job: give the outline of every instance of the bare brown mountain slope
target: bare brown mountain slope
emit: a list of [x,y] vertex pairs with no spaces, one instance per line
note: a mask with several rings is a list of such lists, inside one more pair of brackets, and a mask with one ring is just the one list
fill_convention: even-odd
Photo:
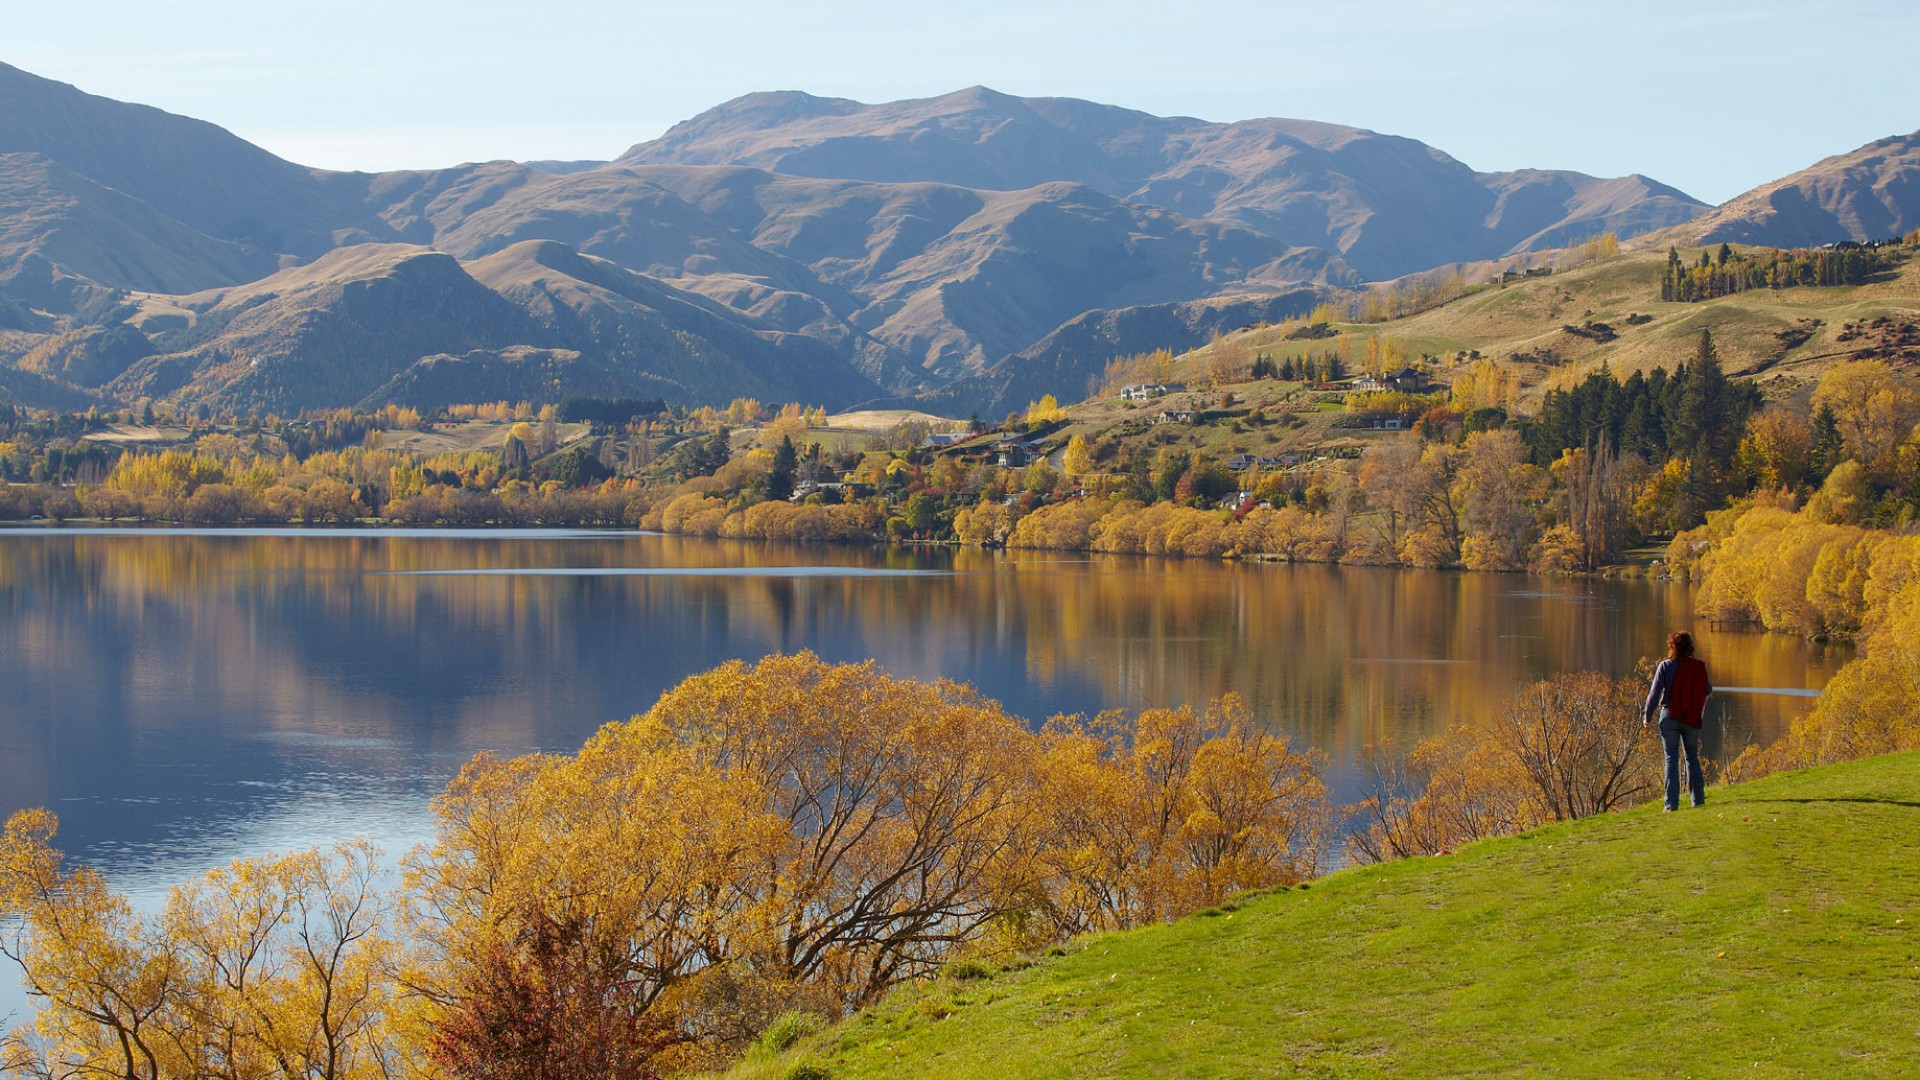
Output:
[[806,264],[759,245],[686,201],[639,170],[612,168],[555,176],[506,161],[424,174],[387,174],[373,188],[377,198],[395,200],[381,215],[396,230],[466,259],[481,258],[529,240],[550,240],[708,297],[769,328],[814,338],[854,364],[873,382],[906,391],[921,386],[925,374],[910,370],[900,355],[855,327],[848,319],[867,302],[854,292],[821,278]]
[[308,265],[284,271],[247,285],[188,296],[180,305],[194,313],[191,326],[159,336],[162,353],[142,360],[108,385],[108,391],[126,400],[177,395],[222,406],[294,414],[311,402],[346,403],[357,401],[423,355],[537,342],[538,330],[526,312],[474,280],[452,256],[408,245],[362,245],[333,252]]
[[1109,361],[1137,351],[1127,347],[1135,341],[1153,341],[1177,353],[1197,348],[1214,336],[1304,315],[1329,294],[1324,289],[1302,288],[1281,292],[1089,312],[1070,321],[1019,354],[997,363],[980,377],[956,384],[945,394],[957,408],[984,400],[983,415],[996,416],[1021,408],[1047,393],[1067,400],[1093,394]]
[[682,401],[722,400],[736,395],[851,403],[880,392],[824,342],[762,328],[724,306],[550,241],[527,241],[467,265],[442,252],[413,245],[373,244],[353,246],[249,284],[176,299],[148,298],[136,323],[158,327],[156,354],[135,361],[105,388],[120,399],[170,396],[233,407],[294,412],[311,402],[346,404],[373,401],[434,405],[455,401],[492,400],[546,378],[541,397],[555,399],[577,393],[642,393]]
[[[1482,174],[1419,141],[1313,121],[1266,119],[1229,124],[1165,117],[1066,98],[1017,98],[977,88],[938,98],[873,105],[797,94],[753,94],[704,113],[612,163],[485,163],[385,174],[331,173],[286,162],[210,124],[92,95],[0,64],[0,364],[16,364],[50,339],[95,325],[144,333],[153,351],[57,347],[14,391],[269,403],[280,410],[349,404],[367,397],[549,382],[627,386],[691,403],[747,394],[842,403],[943,392],[984,404],[1063,377],[1078,387],[1106,356],[1187,344],[1245,310],[1276,312],[1321,289],[1577,241],[1605,229],[1629,237],[1686,223],[1703,208],[1680,193],[1639,176],[1606,179],[1542,170]],[[1830,191],[1815,183],[1801,199],[1860,232],[1909,223],[1911,139],[1875,144]]]
[[1019,98],[976,87],[945,96],[872,105],[790,92],[746,95],[677,126],[660,139],[633,147],[619,160],[632,164],[745,165],[792,175],[892,183],[937,182],[981,189],[1018,190],[1058,181],[1080,183],[1110,196],[1258,231],[1293,246],[1326,248],[1372,279],[1388,278],[1447,262],[1494,256],[1567,237],[1614,231],[1626,235],[1683,222],[1706,208],[1682,193],[1638,176],[1607,181],[1574,173],[1480,173],[1415,140],[1314,121],[1259,119],[1230,124],[1162,117],[1075,99]]
[[724,304],[626,269],[612,261],[581,254],[557,242],[532,239],[466,265],[473,278],[525,311],[541,329],[543,339],[576,351],[616,377],[621,392],[656,394],[678,401],[709,401],[747,395],[769,400],[817,400],[843,405],[876,396],[880,390],[836,344],[754,322]]
[[1862,242],[1900,237],[1920,227],[1920,132],[1878,140],[1850,152],[1829,157],[1804,170],[1756,188],[1672,232],[1677,243],[1709,243],[1731,242],[1780,247],[1805,247],[1845,241]]
[[273,251],[313,257],[341,243],[342,232],[366,238],[379,228],[363,206],[367,174],[330,173],[290,163],[212,124],[149,107],[96,96],[0,63],[0,153],[36,153],[91,181],[147,203],[161,213],[207,235]]
[[102,186],[38,154],[4,154],[0,156],[0,281],[7,292],[48,308],[66,310],[73,300],[72,289],[89,285],[151,292],[184,293],[256,279],[280,268],[280,258],[254,247],[216,239],[162,214],[147,203]]
[[864,299],[852,321],[942,379],[975,375],[1089,311],[1195,300],[1229,289],[1278,291],[1301,280],[1354,282],[1352,269],[1321,251],[1293,249],[1250,231],[1186,219],[1162,209],[1114,199],[1078,183],[1053,183],[1018,191],[977,190],[932,183],[887,184],[781,176],[760,170],[713,167],[658,166],[633,169],[766,250],[807,264],[820,278]]

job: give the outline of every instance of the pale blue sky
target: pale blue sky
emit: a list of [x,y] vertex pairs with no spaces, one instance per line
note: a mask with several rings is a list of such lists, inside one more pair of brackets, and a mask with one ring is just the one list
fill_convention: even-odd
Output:
[[292,160],[332,168],[434,167],[494,158],[608,158],[723,100],[754,90],[793,89],[870,101],[930,96],[981,83],[1012,94],[1081,97],[1153,112],[1223,121],[1278,115],[1338,122],[1418,138],[1483,171],[1539,166],[1613,175],[1639,171],[1716,202],[1833,153],[1920,127],[1920,85],[1911,74],[1920,7],[1914,0],[1750,0],[1746,2],[1325,0],[1317,4],[1231,0],[1040,0],[666,3],[607,0],[308,0],[300,3],[228,0],[7,0],[0,8],[0,60],[93,92],[207,119]]

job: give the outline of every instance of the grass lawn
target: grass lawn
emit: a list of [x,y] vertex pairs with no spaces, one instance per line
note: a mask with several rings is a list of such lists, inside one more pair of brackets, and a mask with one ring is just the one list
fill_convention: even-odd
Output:
[[[383,447],[413,454],[424,455],[498,449],[504,442],[513,424],[485,421],[467,421],[462,423],[437,425],[429,432],[401,430],[384,433]],[[587,436],[591,425],[581,422],[556,424],[556,433],[559,447],[564,448]],[[537,431],[538,422],[532,422]]]
[[1707,808],[1661,815],[1657,805],[1474,845],[1457,854],[1352,870],[1181,923],[1078,941],[1067,954],[974,981],[946,979],[901,990],[875,1009],[777,1056],[755,1051],[735,1077],[799,1077],[812,1064],[832,1077],[1183,1077],[1315,1076],[1880,1077],[1920,1074],[1920,858],[1910,840],[1920,826],[1920,752],[1880,758],[1711,790]]

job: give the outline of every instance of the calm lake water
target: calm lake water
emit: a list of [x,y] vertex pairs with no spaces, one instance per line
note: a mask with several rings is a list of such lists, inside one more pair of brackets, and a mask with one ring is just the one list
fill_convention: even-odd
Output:
[[[1037,722],[1056,712],[1194,702],[1236,690],[1271,728],[1328,753],[1337,796],[1358,798],[1362,748],[1389,738],[1402,746],[1455,724],[1484,722],[1518,685],[1564,670],[1627,672],[1690,619],[1690,590],[1660,583],[966,551],[776,546],[651,535],[547,532],[29,530],[0,531],[0,814],[42,805],[59,813],[62,846],[150,904],[172,883],[235,857],[368,835],[396,854],[427,836],[429,800],[475,752],[573,751],[600,725],[646,710],[665,688],[725,660],[808,648],[833,661],[875,659],[892,675],[962,679]],[[1784,636],[1693,627],[1718,685],[1772,690],[1817,691],[1849,655]],[[1772,738],[1812,704],[1810,696],[1742,691],[1715,696],[1709,750]],[[19,1006],[0,989],[0,1018]]]

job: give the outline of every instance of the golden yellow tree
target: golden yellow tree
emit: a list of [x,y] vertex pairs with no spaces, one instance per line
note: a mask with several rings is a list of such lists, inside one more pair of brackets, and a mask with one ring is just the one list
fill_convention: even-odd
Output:
[[666,1059],[694,1064],[737,1047],[794,1000],[831,1011],[864,1002],[901,979],[926,974],[976,937],[1023,892],[1019,882],[1032,803],[1023,728],[964,686],[893,680],[870,664],[834,666],[805,654],[723,666],[676,686],[646,716],[606,728],[574,758],[479,759],[438,803],[441,825],[433,849],[413,862],[417,934],[424,947],[413,978],[431,987],[439,1018],[465,1023],[492,1006],[474,993],[503,953],[519,968],[538,965],[541,942],[560,930],[582,938],[575,947],[594,963],[573,967],[585,984],[631,986],[621,1030],[640,1033],[667,1016],[684,1038]]
[[1474,840],[1515,833],[1550,820],[1548,812],[1508,747],[1478,731],[1463,726],[1421,741],[1401,760],[1393,760],[1390,747],[1375,750],[1377,777],[1374,790],[1355,807],[1360,824],[1348,838],[1348,853],[1359,862],[1372,862],[1448,852]]
[[1029,424],[1049,423],[1065,419],[1066,413],[1053,394],[1045,394],[1038,401],[1030,402],[1025,415],[1025,421]]
[[1075,434],[1069,440],[1062,457],[1062,471],[1069,477],[1078,477],[1090,472],[1093,467],[1093,456],[1085,435]]
[[1783,408],[1771,408],[1760,413],[1749,421],[1748,432],[1740,447],[1740,455],[1762,486],[1786,489],[1798,489],[1807,481],[1812,442],[1812,428],[1804,418]]
[[405,1051],[390,1027],[396,988],[388,972],[387,901],[376,888],[377,852],[366,844],[345,845],[328,854],[312,852],[240,861],[173,891],[162,917],[140,917],[88,867],[69,868],[52,842],[58,823],[43,809],[16,813],[0,837],[0,911],[20,920],[0,949],[17,961],[39,1009],[31,1025],[7,1036],[7,1059],[33,1076],[206,1077],[354,1080],[391,1076],[401,1067]]
[[1920,422],[1920,393],[1903,381],[1886,362],[1877,360],[1861,360],[1836,364],[1823,375],[1812,397],[1812,408],[1830,407],[1839,425],[1847,453],[1877,478],[1889,478],[1897,466],[1898,448]]
[[1044,834],[1036,853],[1049,912],[1060,934],[1134,927],[1187,914],[1241,891],[1297,881],[1316,874],[1324,855],[1331,817],[1318,754],[1292,751],[1281,738],[1259,730],[1237,697],[1228,694],[1202,713],[1189,707],[1147,710],[1132,718],[1118,710],[1094,718],[1056,717],[1046,726],[1041,764]]

